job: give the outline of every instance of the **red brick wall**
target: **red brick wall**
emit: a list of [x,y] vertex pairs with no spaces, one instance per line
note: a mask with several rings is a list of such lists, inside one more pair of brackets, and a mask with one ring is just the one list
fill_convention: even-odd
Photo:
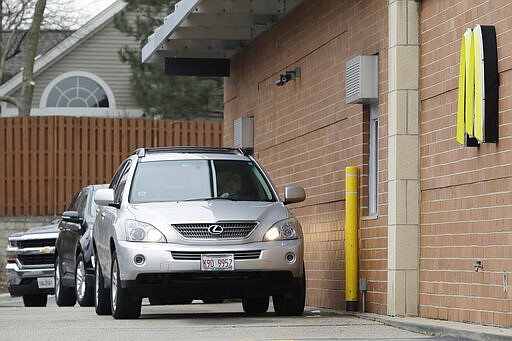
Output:
[[[306,188],[308,200],[290,207],[303,223],[306,238],[307,304],[343,310],[345,281],[344,272],[344,171],[346,166],[357,165],[361,173],[361,215],[366,214],[367,178],[367,112],[363,106],[344,104],[345,61],[358,54],[379,54],[379,218],[360,221],[360,276],[368,279],[367,311],[386,314],[387,247],[387,1],[360,1],[324,0],[306,2],[262,36],[232,60],[231,76],[226,80],[224,145],[233,144],[233,120],[241,116],[255,116],[255,153],[281,190],[286,185],[301,185]],[[512,3],[505,1],[424,0],[421,4],[421,116],[421,203],[420,316],[506,326],[512,326],[511,276],[512,264],[512,173],[510,165],[512,158],[512,95],[512,24]],[[496,25],[500,78],[499,123],[500,144],[485,144],[478,148],[461,147],[455,140],[460,40],[465,29],[478,24]],[[279,74],[297,67],[301,68],[301,78],[278,88],[274,83]],[[475,272],[473,266],[476,260],[483,260],[484,271]]]
[[[368,115],[361,104],[345,105],[345,62],[358,54],[379,54],[380,124],[380,218],[362,222],[360,233],[360,252],[361,276],[368,279],[368,311],[386,313],[387,221],[386,147],[387,123],[386,113],[387,65],[387,0],[323,0],[319,1],[307,1],[259,38],[231,61],[231,76],[225,80],[225,112],[224,145],[233,145],[233,120],[241,116],[254,116],[255,154],[281,191],[287,185],[300,185],[305,187],[308,196],[305,202],[290,206],[303,225],[306,242],[307,304],[338,309],[345,309],[344,213],[345,166],[358,166],[361,174],[362,196],[366,196],[367,131]],[[301,67],[301,78],[280,87],[274,84],[280,73]],[[365,204],[367,198],[361,198],[361,205]]]
[[[423,0],[421,8],[421,172],[421,249],[420,272],[420,315],[426,317],[507,326],[512,325],[512,253],[512,134],[512,5],[510,1],[451,1]],[[478,148],[463,147],[455,142],[459,56],[462,35],[467,28],[473,28],[478,24],[496,26],[498,49],[498,66],[500,79],[499,96],[499,144],[483,144]],[[484,267],[482,271],[475,272],[473,266],[476,260],[481,260]]]

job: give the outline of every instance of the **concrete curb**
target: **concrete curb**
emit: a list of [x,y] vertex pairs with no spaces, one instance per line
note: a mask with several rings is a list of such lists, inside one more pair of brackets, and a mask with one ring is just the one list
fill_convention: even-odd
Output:
[[495,341],[508,340],[512,340],[512,329],[472,324],[468,323],[437,320],[414,317],[396,317],[367,313],[354,313],[354,316],[383,323],[383,324],[415,332],[433,336],[462,338],[474,340],[490,340]]

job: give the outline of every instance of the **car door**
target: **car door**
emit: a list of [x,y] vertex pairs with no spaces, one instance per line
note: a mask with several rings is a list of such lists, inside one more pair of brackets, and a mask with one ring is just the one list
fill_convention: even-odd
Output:
[[[103,271],[105,277],[109,277],[110,267],[110,238],[113,237],[115,241],[115,224],[118,218],[119,209],[116,204],[110,206],[101,206],[99,207],[94,226],[93,233],[94,242],[96,245],[97,256]],[[121,195],[126,179],[127,174],[130,168],[131,160],[126,160],[118,169],[115,174],[109,188],[114,189],[115,197],[114,196],[115,202],[117,205],[121,200]]]
[[90,192],[87,188],[83,188],[81,192],[80,198],[78,204],[77,211],[81,222],[80,224],[80,228],[72,231],[73,235],[73,241],[75,253],[75,258],[78,251],[82,252],[81,240],[83,236],[87,231],[88,227],[86,217],[87,204],[89,200]]
[[94,203],[94,194],[96,189],[103,188],[106,186],[104,185],[95,185],[87,187],[87,200],[84,211],[84,232],[81,237],[80,244],[83,254],[86,265],[90,266],[94,266],[91,257],[93,255],[92,246],[92,234],[93,226],[96,216],[98,210],[98,206]]
[[[58,251],[61,262],[61,270],[63,276],[74,274],[76,250],[83,231],[83,225],[84,209],[87,199],[87,192],[82,189],[75,196],[67,211],[63,214],[63,218],[59,226],[60,231],[57,243]],[[73,214],[69,215],[70,212],[76,212],[76,218]],[[72,220],[71,218],[67,216],[73,216]]]

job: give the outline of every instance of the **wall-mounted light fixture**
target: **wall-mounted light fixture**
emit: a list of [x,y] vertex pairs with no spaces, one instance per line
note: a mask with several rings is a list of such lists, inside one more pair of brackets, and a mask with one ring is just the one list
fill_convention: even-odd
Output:
[[295,80],[296,78],[300,78],[301,75],[300,68],[301,67],[297,67],[293,70],[287,71],[283,74],[280,74],[279,78],[275,81],[276,86],[282,86],[291,80]]

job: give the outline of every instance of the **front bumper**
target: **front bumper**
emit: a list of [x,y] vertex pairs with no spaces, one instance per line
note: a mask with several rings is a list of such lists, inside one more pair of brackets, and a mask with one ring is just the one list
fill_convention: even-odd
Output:
[[[205,245],[196,246],[166,243],[154,243],[120,242],[116,250],[120,271],[122,286],[130,288],[142,297],[151,296],[151,293],[160,292],[173,297],[215,297],[234,298],[258,295],[270,295],[282,292],[288,289],[292,282],[304,277],[303,258],[303,245],[302,240],[286,240],[288,241],[264,242],[223,246]],[[201,254],[233,254],[235,258],[234,271],[201,271]],[[143,255],[145,260],[143,264],[137,265],[135,259]]]
[[39,288],[38,282],[38,278],[54,278],[54,268],[42,268],[22,269],[15,263],[8,263],[6,266],[6,281],[10,295],[13,296],[21,296],[35,294],[54,294],[54,287],[48,288]]

